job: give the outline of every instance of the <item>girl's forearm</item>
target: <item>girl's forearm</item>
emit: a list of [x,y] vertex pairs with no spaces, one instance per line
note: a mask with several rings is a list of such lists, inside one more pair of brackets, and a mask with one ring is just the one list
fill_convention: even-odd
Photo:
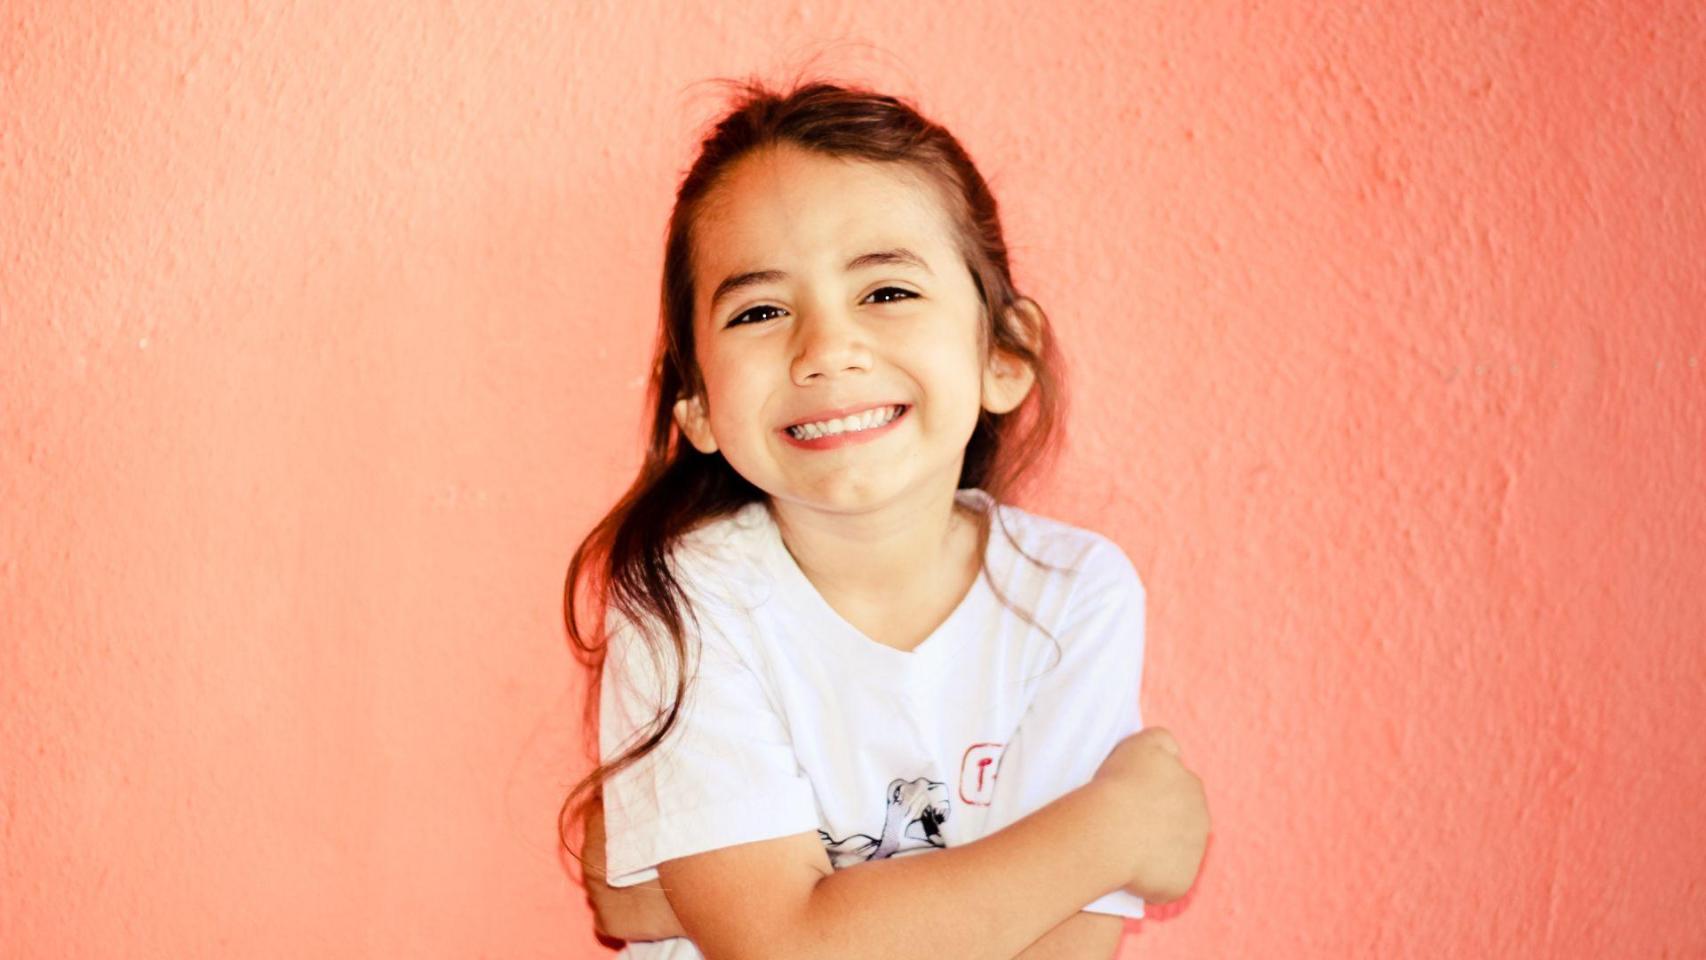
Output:
[[1080,911],[1068,918],[1025,949],[1014,960],[1109,960],[1117,950],[1125,927],[1121,916]]
[[1131,878],[1121,863],[1122,839],[1114,833],[1103,796],[1094,783],[1073,791],[1003,829],[973,842],[925,854],[871,862],[834,872],[817,883],[778,956],[824,958],[887,956],[945,956],[1010,960],[1094,900],[1119,888]]
[[597,932],[607,937],[623,941],[653,941],[686,935],[662,888],[654,881],[623,888],[609,888],[600,880],[588,879],[589,895],[594,911],[594,927]]

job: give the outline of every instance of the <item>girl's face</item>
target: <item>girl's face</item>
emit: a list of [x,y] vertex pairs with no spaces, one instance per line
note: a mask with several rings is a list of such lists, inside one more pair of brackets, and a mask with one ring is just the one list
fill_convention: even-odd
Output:
[[[981,407],[1002,414],[1019,405],[1032,384],[1031,370],[999,350],[985,364],[979,345],[984,309],[937,192],[924,178],[902,165],[840,160],[788,144],[758,150],[735,163],[704,199],[692,228],[695,346],[707,396],[680,400],[673,411],[686,437],[703,453],[720,450],[736,472],[777,500],[833,512],[860,512],[890,504],[952,493]],[[873,409],[885,417],[895,405],[905,408],[892,422],[831,437],[795,437],[787,427]]]

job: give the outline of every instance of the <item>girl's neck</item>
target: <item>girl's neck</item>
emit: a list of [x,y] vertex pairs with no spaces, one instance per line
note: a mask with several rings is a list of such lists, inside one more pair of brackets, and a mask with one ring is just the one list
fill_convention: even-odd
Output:
[[771,499],[769,506],[784,543],[800,569],[825,598],[858,606],[908,605],[968,586],[967,567],[974,576],[981,563],[986,524],[978,510],[959,505],[951,488],[945,494],[895,504],[876,514],[836,514]]

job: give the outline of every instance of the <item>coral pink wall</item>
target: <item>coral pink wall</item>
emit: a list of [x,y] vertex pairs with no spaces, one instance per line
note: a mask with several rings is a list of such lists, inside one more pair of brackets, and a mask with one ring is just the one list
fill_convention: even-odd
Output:
[[1073,367],[1072,440],[1059,469],[1026,506],[1107,532],[1129,550],[1150,587],[1148,718],[1174,728],[1209,787],[1216,843],[1188,906],[1127,934],[1125,957],[1674,957],[1706,955],[1706,499],[1706,22],[1697,3],[1421,2],[1403,5],[1276,3],[931,4],[837,0],[680,8],[674,3],[102,4],[13,0],[0,20],[1,597],[0,955],[8,957],[593,957],[605,954],[553,848],[556,801],[580,771],[579,688],[560,625],[558,595],[569,551],[635,469],[664,218],[697,125],[719,104],[702,77],[784,73],[821,49],[828,69],[913,96],[963,137],[1003,199],[1020,282],[1052,312]]

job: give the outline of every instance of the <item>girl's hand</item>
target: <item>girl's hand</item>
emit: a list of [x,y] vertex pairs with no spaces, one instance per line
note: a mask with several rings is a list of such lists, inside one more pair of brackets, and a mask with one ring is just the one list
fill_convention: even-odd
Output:
[[627,887],[613,888],[605,884],[605,830],[601,801],[589,815],[584,853],[586,861],[583,871],[589,901],[593,907],[595,932],[606,938],[624,941],[647,941],[686,936],[662,889],[655,880]]
[[1129,840],[1125,843],[1132,879],[1125,889],[1151,903],[1164,904],[1183,897],[1194,882],[1204,856],[1210,823],[1202,781],[1182,763],[1177,742],[1165,728],[1149,727],[1122,740],[1102,763],[1091,783],[1105,793],[1110,808],[1117,811],[1119,828]]

